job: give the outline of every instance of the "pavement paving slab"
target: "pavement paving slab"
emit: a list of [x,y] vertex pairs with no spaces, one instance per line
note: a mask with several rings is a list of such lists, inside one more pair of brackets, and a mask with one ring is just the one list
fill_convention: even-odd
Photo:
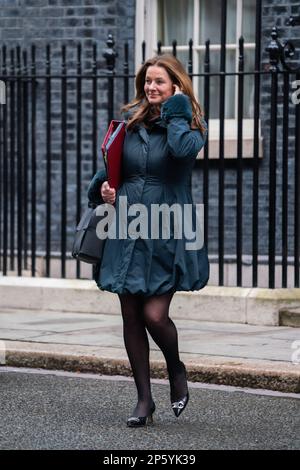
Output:
[[[287,392],[300,393],[300,328],[265,326],[177,319],[174,321],[178,330],[180,352],[182,360],[187,364],[189,380],[211,383],[262,388]],[[123,340],[122,319],[120,315],[110,314],[93,314],[52,311],[44,312],[16,309],[0,311],[0,349],[5,350],[0,357],[5,356],[5,366],[34,367],[109,374],[131,375]],[[150,337],[150,353],[152,377],[167,378],[167,373],[163,355]]]

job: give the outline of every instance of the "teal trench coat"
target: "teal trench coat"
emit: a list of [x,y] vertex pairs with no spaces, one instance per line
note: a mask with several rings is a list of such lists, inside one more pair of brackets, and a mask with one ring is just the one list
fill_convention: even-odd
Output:
[[[148,209],[145,222],[151,223],[151,205],[167,203],[170,207],[175,203],[183,208],[188,203],[192,209],[192,223],[195,230],[195,206],[192,201],[191,188],[191,176],[196,156],[205,143],[206,135],[202,135],[200,131],[191,129],[192,109],[189,97],[183,94],[175,94],[161,105],[161,116],[154,121],[150,130],[141,125],[126,133],[123,150],[123,161],[122,165],[123,179],[122,184],[117,192],[115,206],[117,218],[120,210],[120,196],[127,196],[127,206],[137,203],[143,204]],[[209,263],[205,246],[190,250],[186,250],[186,242],[191,239],[174,237],[174,219],[170,218],[170,236],[163,238],[161,231],[158,238],[153,238],[149,229],[149,238],[144,237],[119,239],[106,239],[102,261],[94,271],[94,279],[100,289],[120,294],[126,293],[141,294],[147,296],[164,294],[169,291],[192,291],[201,289],[206,285],[209,277]],[[105,170],[99,170],[89,184],[88,193],[89,201],[98,204],[103,203],[100,192],[101,185],[107,178]],[[138,212],[134,217],[128,217],[128,223],[138,216]]]

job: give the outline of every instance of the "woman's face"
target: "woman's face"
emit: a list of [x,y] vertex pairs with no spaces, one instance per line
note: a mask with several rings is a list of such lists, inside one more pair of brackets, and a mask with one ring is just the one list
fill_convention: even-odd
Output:
[[148,66],[145,79],[144,90],[146,97],[150,104],[154,104],[159,105],[173,95],[175,90],[174,86],[168,73],[164,67],[158,66]]

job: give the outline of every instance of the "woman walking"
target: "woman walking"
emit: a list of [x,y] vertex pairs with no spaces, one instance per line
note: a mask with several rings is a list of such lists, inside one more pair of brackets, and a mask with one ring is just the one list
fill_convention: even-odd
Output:
[[[189,401],[186,370],[179,356],[177,330],[169,315],[169,306],[175,292],[199,290],[206,285],[209,275],[209,265],[205,246],[187,250],[185,233],[181,238],[176,235],[176,223],[170,224],[169,236],[121,238],[106,240],[101,266],[97,267],[94,276],[99,288],[118,294],[122,311],[124,340],[137,390],[137,403],[126,425],[133,427],[142,426],[151,422],[155,407],[151,391],[150,377],[148,332],[161,350],[165,358],[169,377],[171,407],[178,418]],[[206,126],[201,109],[194,96],[191,81],[180,62],[173,55],[163,54],[146,61],[136,75],[136,98],[121,109],[125,112],[126,132],[123,150],[122,184],[117,193],[109,186],[105,170],[98,171],[91,182],[88,191],[89,200],[95,203],[107,202],[115,205],[117,217],[126,196],[127,207],[141,203],[149,211],[139,220],[144,229],[153,223],[153,212],[151,217],[151,209],[163,204],[184,209],[186,204],[192,207],[193,219],[190,229],[195,228],[195,209],[191,194],[191,176],[196,157],[205,142]]]

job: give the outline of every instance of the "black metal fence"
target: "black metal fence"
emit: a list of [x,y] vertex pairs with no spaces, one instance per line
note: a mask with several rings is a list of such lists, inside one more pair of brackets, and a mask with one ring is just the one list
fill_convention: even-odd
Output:
[[[129,80],[134,77],[128,74],[128,44],[125,45],[124,75],[115,76],[115,56],[113,48],[114,40],[109,36],[106,50],[102,51],[108,67],[100,74],[98,65],[101,58],[96,44],[83,55],[80,43],[76,49],[76,60],[70,61],[67,54],[71,52],[63,45],[61,51],[61,63],[54,68],[50,45],[47,46],[45,55],[37,61],[37,47],[33,44],[30,51],[22,50],[20,46],[10,50],[3,46],[1,52],[1,78],[6,90],[6,103],[0,106],[0,153],[1,163],[0,170],[1,192],[0,209],[1,239],[1,270],[5,276],[8,270],[16,271],[19,276],[30,266],[32,277],[36,272],[36,262],[37,252],[45,258],[47,276],[51,275],[51,258],[53,257],[52,238],[53,215],[57,217],[57,207],[53,207],[53,199],[60,193],[59,218],[56,222],[60,235],[59,247],[61,264],[61,276],[66,278],[66,262],[70,249],[68,242],[68,228],[71,235],[75,224],[79,219],[86,194],[82,190],[83,176],[87,182],[97,170],[99,153],[99,135],[107,126],[114,115],[114,91],[115,79],[122,80],[124,89],[123,100],[129,101]],[[67,198],[69,180],[73,178],[72,185],[76,203]],[[83,140],[88,140],[90,144],[87,158],[83,158]],[[60,174],[60,188],[55,184],[55,166]],[[37,231],[43,232],[42,239],[37,247]],[[41,201],[45,205],[38,215],[37,208]],[[84,134],[83,123],[89,128],[89,134]],[[83,70],[84,63],[90,54],[91,59]],[[86,174],[82,175],[83,164],[87,166]],[[37,179],[42,184],[38,195]],[[77,269],[77,276],[81,276],[79,263]],[[75,131],[70,139],[70,129]],[[70,164],[73,169],[70,179]],[[38,217],[40,225],[38,229],[37,224]],[[71,216],[68,221],[67,212]],[[42,201],[37,198],[41,195]]]
[[[18,48],[8,50],[5,45],[1,48],[0,78],[6,89],[6,103],[0,105],[0,268],[4,276],[13,272],[20,276],[29,268],[32,276],[36,276],[36,259],[41,256],[45,262],[45,276],[52,276],[51,263],[59,256],[61,278],[67,276],[66,263],[75,263],[70,256],[74,228],[86,203],[86,185],[98,166],[100,140],[110,120],[117,115],[118,106],[129,101],[134,91],[134,75],[128,71],[129,56],[128,43],[124,47],[124,59],[117,64],[113,38],[109,37],[106,49],[100,54],[95,44],[90,51],[83,52],[79,43],[75,53],[62,45],[59,63],[52,57],[50,44],[46,49],[44,58],[37,58],[37,48],[33,45],[29,51]],[[215,76],[219,78],[219,159],[211,161],[210,156],[210,139],[205,146],[203,159],[197,160],[195,171],[205,210],[205,239],[212,265],[216,266],[215,283],[220,285],[255,286],[263,285],[259,277],[260,268],[265,267],[268,287],[299,287],[300,203],[300,146],[300,103],[291,103],[292,83],[300,79],[300,69],[291,69],[286,63],[290,47],[281,45],[274,27],[269,48],[270,62],[266,68],[261,68],[260,15],[257,15],[255,61],[255,69],[250,72],[244,70],[244,39],[240,37],[238,72],[226,72],[226,20],[221,23],[220,69],[216,74],[210,71],[210,41],[206,42],[204,72],[200,74],[193,71],[193,42],[189,42],[189,58],[187,69],[191,77],[203,77],[203,107],[209,125],[210,121],[211,78]],[[238,81],[236,159],[228,162],[225,157],[225,85],[228,76],[236,76]],[[245,160],[243,150],[244,80],[248,75],[254,79],[253,116],[253,145],[252,158]],[[234,180],[234,203],[230,208],[231,217],[225,218],[227,190],[225,178],[228,171],[231,175],[231,187]],[[235,280],[225,279],[225,268],[229,262],[233,268]],[[264,133],[264,157],[260,159],[259,150],[261,125]],[[261,101],[262,84],[270,92],[267,104]],[[227,235],[235,240],[234,251],[225,244]],[[251,271],[250,280],[245,280],[244,267],[248,264]],[[106,69],[98,73],[102,54],[106,61]],[[81,277],[80,264],[76,263],[76,277]],[[261,118],[263,105],[267,117],[263,124]],[[280,281],[276,280],[276,269],[280,271]],[[173,54],[178,53],[173,42]],[[163,45],[158,44],[158,54]]]

